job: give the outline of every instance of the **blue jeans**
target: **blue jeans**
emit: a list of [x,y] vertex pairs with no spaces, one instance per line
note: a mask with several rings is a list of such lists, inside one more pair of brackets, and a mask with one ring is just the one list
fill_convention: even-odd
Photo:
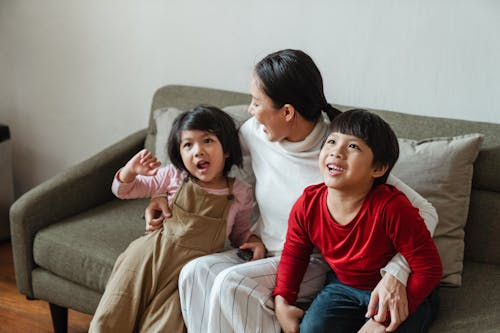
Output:
[[[325,286],[318,294],[306,312],[300,325],[300,333],[319,333],[324,332],[333,333],[355,333],[365,324],[366,320],[365,315],[370,298],[371,291],[357,289],[343,284],[338,280],[333,272],[330,272]],[[439,303],[438,289],[436,288],[424,301],[415,312],[410,315],[396,330],[397,333],[423,333],[427,331],[435,316]]]

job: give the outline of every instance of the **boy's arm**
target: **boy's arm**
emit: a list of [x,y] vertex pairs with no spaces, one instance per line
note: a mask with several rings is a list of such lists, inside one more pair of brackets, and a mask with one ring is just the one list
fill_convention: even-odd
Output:
[[[372,292],[366,316],[371,317],[377,313],[374,319],[383,323],[386,319],[386,313],[390,312],[390,324],[387,328],[388,331],[393,331],[408,317],[408,302],[406,288],[408,278],[411,272],[410,266],[404,256],[399,253],[397,253],[386,266],[381,269],[382,279]],[[394,186],[404,193],[408,199],[418,210],[420,215],[424,220],[426,226],[432,236],[438,223],[438,216],[436,210],[430,203],[411,188],[396,177],[389,175],[387,183]],[[375,311],[378,307],[378,312]]]
[[300,320],[304,315],[304,311],[296,306],[290,305],[282,296],[278,295],[275,298],[275,310],[276,316],[284,333],[295,333],[299,332],[299,328]]
[[[413,206],[417,208],[421,217],[424,219],[425,224],[431,235],[433,235],[438,222],[438,216],[436,211],[432,204],[403,182],[394,176],[390,175],[386,183],[394,186],[404,193]],[[410,266],[405,258],[399,253],[393,257],[393,258],[381,271],[382,276],[387,272],[399,280],[402,284],[406,286],[408,278],[411,272]]]
[[309,263],[310,256],[313,249],[313,245],[310,241],[304,225],[306,222],[303,205],[304,200],[302,195],[293,206],[289,218],[288,227],[286,239],[279,263],[275,289],[274,288],[273,296],[281,295],[289,304],[294,304],[297,298],[299,289],[304,275]]
[[392,240],[395,247],[407,260],[412,270],[407,285],[408,305],[410,313],[414,312],[417,308],[439,283],[442,275],[442,266],[438,251],[429,231],[417,211],[404,196],[398,196],[391,201],[386,207],[387,227],[387,233]]

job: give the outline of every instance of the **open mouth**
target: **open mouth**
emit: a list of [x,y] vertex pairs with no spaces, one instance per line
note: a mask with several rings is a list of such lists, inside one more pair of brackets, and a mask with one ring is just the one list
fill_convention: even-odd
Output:
[[197,169],[202,171],[207,170],[210,164],[208,161],[201,161],[196,164]]
[[332,174],[339,174],[344,172],[345,170],[345,168],[343,168],[337,165],[333,164],[327,164],[327,168],[329,173]]

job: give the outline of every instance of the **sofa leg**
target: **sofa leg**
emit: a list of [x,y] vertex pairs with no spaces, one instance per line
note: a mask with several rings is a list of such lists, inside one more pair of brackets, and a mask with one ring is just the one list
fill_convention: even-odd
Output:
[[68,315],[68,309],[52,303],[49,303],[51,315],[54,331],[56,333],[67,333]]

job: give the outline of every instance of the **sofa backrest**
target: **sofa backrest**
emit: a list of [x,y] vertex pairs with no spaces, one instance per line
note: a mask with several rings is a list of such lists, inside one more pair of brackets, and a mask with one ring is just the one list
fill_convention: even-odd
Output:
[[[370,109],[385,119],[392,127],[399,137],[418,140],[431,137],[460,135],[470,133],[482,133],[484,137],[483,145],[474,165],[474,173],[469,212],[465,235],[465,259],[484,263],[500,264],[500,247],[497,245],[500,239],[500,124],[460,120],[436,117],[421,116],[389,111]],[[211,104],[222,108],[226,106],[251,103],[249,94],[215,89],[175,85],[170,85],[158,89],[154,95],[147,136],[145,145],[150,149],[154,147],[156,128],[153,114],[154,110],[166,107],[175,107],[180,109],[187,110],[199,104]],[[349,109],[344,106],[337,106],[341,109]]]
[[500,124],[469,121],[446,118],[421,116],[381,110],[371,110],[385,119],[392,127],[398,136],[418,140],[431,137],[455,136],[470,133],[480,133],[484,134],[484,141],[479,154],[474,164],[474,171],[469,212],[465,232],[465,259],[480,262],[500,264],[500,248],[497,244],[500,239]]

